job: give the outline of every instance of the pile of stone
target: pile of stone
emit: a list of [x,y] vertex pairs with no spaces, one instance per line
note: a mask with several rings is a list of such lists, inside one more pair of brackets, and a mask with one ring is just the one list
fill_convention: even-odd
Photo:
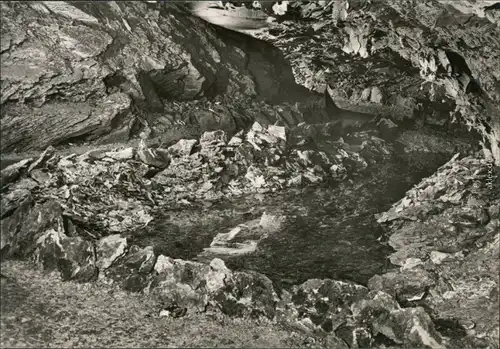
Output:
[[118,234],[100,239],[95,246],[79,238],[69,237],[60,229],[50,228],[38,238],[34,255],[36,261],[49,270],[59,269],[63,278],[84,281],[94,280],[133,292],[141,292],[152,299],[157,306],[155,316],[178,317],[194,313],[202,313],[208,311],[219,311],[231,316],[269,319],[308,333],[325,337],[336,348],[379,347],[383,343],[391,342],[396,345],[438,348],[445,348],[446,339],[437,332],[429,315],[420,307],[402,308],[392,296],[382,291],[374,291],[354,283],[327,279],[323,280],[312,279],[278,295],[271,281],[264,275],[254,272],[236,272],[229,270],[221,259],[216,258],[207,264],[177,259],[155,254],[152,247],[141,248],[127,243],[127,239]]
[[[255,122],[248,132],[241,131],[229,140],[224,130],[205,132],[200,139],[183,139],[166,149],[150,149],[142,139],[137,148],[128,148],[115,151],[91,150],[81,155],[73,154],[62,157],[50,147],[35,161],[27,159],[8,167],[1,172],[3,190],[9,194],[1,201],[16,202],[30,199],[31,204],[53,200],[62,206],[64,216],[72,222],[79,234],[95,239],[117,232],[124,233],[142,228],[152,221],[155,210],[190,205],[202,201],[214,201],[242,194],[270,192],[293,186],[312,184],[330,180],[343,180],[347,175],[366,170],[367,161],[343,142],[331,146],[328,152],[310,149],[299,150],[289,145],[285,127],[270,125],[266,128]],[[365,149],[372,149],[367,156],[375,158],[388,150],[378,144],[383,141],[374,136],[364,141]]]
[[450,324],[454,331],[461,333],[464,337],[460,347],[495,347],[499,339],[498,289],[500,268],[498,258],[500,251],[500,179],[492,164],[485,160],[468,157],[460,160],[455,156],[432,176],[424,180],[412,189],[388,211],[379,216],[378,221],[388,230],[388,243],[397,251],[390,256],[391,263],[400,266],[400,270],[372,278],[369,285],[373,289],[385,291],[395,296],[400,303],[407,305],[421,305],[428,309],[435,320]]

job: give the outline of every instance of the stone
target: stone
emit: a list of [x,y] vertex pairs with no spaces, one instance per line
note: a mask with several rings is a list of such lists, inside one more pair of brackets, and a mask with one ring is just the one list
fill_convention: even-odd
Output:
[[354,303],[351,307],[353,318],[357,323],[364,324],[370,324],[375,322],[379,318],[383,318],[392,312],[401,308],[394,298],[385,292],[379,291],[370,291],[365,297]]
[[81,282],[86,282],[92,280],[96,275],[97,271],[95,261],[94,247],[92,243],[79,237],[69,237],[64,234],[61,226],[56,230],[51,228],[38,238],[34,255],[34,261],[42,265],[44,269],[49,271],[58,270],[63,280],[73,280]]
[[241,272],[232,272],[226,268],[223,261],[216,258],[211,261],[209,265],[197,262],[187,261],[160,256],[161,266],[154,267],[160,272],[150,285],[150,295],[160,303],[164,309],[184,309],[185,314],[204,312],[209,305],[219,308],[223,313],[234,316],[247,317],[259,317],[263,316],[272,319],[274,315],[277,296],[269,279],[263,275],[252,272],[245,273]]
[[350,306],[368,294],[368,289],[360,285],[353,283],[327,279],[311,279],[301,284],[292,288],[290,298],[281,302],[278,308],[278,318],[289,326],[308,319],[312,331],[333,332],[347,321],[351,313]]
[[129,147],[118,151],[110,152],[106,152],[105,155],[106,156],[115,160],[120,161],[130,160],[134,158],[135,154],[135,148],[131,147]]
[[39,185],[44,186],[48,186],[52,181],[53,183],[51,174],[46,171],[39,169],[35,169],[30,172],[30,177],[36,181]]
[[210,131],[204,132],[201,136],[200,140],[200,144],[202,147],[213,146],[226,145],[227,141],[227,133],[222,130],[218,130],[214,131]]
[[192,153],[194,148],[198,142],[198,140],[194,139],[181,139],[175,144],[167,148],[170,155],[180,157],[184,156],[188,156]]
[[29,165],[32,161],[32,158],[28,158],[20,161],[8,166],[2,170],[1,169],[0,176],[0,182],[2,188],[7,185],[15,181],[20,177],[22,173]]
[[392,340],[396,343],[408,346],[427,347],[439,349],[446,348],[440,335],[436,330],[430,316],[420,307],[410,308],[393,310],[386,319],[380,319],[374,325],[374,330],[381,333]]
[[171,160],[168,150],[164,149],[157,149],[149,148],[146,143],[142,138],[139,145],[137,149],[137,156],[143,163],[157,168],[162,169],[166,168],[170,164]]
[[147,287],[151,279],[150,274],[156,263],[156,256],[151,245],[145,248],[141,248],[135,245],[132,245],[125,255],[115,261],[109,268],[105,270],[105,276],[117,282],[126,290],[133,292],[137,292],[141,291]]
[[204,285],[207,285],[206,278],[209,274],[211,270],[210,266],[201,263],[179,260],[174,260],[168,257],[160,256],[160,264],[154,267],[159,273],[154,279],[150,287],[150,293],[152,297],[162,304],[163,308],[177,308],[184,309],[187,314],[200,312],[204,312],[209,302],[209,295]]
[[268,125],[267,131],[273,136],[277,138],[281,139],[286,142],[287,140],[286,135],[286,131],[285,127],[281,126],[272,125]]
[[169,257],[167,257],[163,255],[159,255],[156,262],[154,267],[154,271],[159,274],[167,272],[173,265],[173,259]]
[[249,166],[247,170],[247,173],[245,174],[245,178],[249,181],[254,188],[260,188],[266,185],[266,181],[264,177],[259,169],[253,166]]
[[232,146],[236,147],[242,144],[243,143],[243,139],[242,138],[237,136],[233,136],[228,143],[228,146]]
[[283,225],[286,220],[286,217],[282,216],[275,215],[271,215],[264,212],[260,219],[259,224],[260,227],[267,233],[273,233],[278,232],[281,228],[282,230]]
[[254,122],[251,127],[251,130],[257,132],[262,132],[264,129],[262,125],[258,122]]
[[96,247],[96,253],[97,261],[96,265],[99,269],[99,271],[103,271],[110,267],[116,259],[120,258],[126,253],[127,245],[127,239],[119,234],[114,234],[102,238],[97,242]]
[[48,160],[54,155],[55,151],[55,150],[52,146],[48,146],[40,155],[39,158],[32,163],[30,165],[28,169],[28,173],[37,168],[43,167]]
[[396,297],[397,300],[401,302],[408,302],[421,299],[428,288],[436,284],[435,277],[426,271],[421,267],[414,267],[414,268],[404,270],[400,272],[391,272],[381,275],[376,275],[371,278],[368,283],[368,288],[371,290],[383,291]]
[[276,305],[278,302],[278,297],[274,290],[272,283],[267,277],[261,274],[248,271],[250,272],[234,272],[226,277],[224,281],[225,287],[218,291],[214,298],[215,303],[225,315],[234,316],[256,318],[264,317],[270,319],[274,319],[276,312]]
[[[2,249],[7,256],[13,255],[22,257],[30,255],[36,247],[36,242],[39,236],[44,233],[47,229],[59,229],[64,226],[61,206],[56,202],[52,200],[48,200],[42,204],[37,204],[33,205],[33,199],[29,193],[15,193],[19,196],[15,205],[15,212],[1,221]],[[9,249],[3,250],[7,245]],[[7,204],[12,207],[12,203]],[[11,199],[10,195],[6,198]],[[5,201],[3,196],[2,201]]]
[[375,87],[377,86],[373,87],[372,86],[370,97],[370,102],[374,103],[381,104],[383,100],[383,96],[382,92],[379,87]]

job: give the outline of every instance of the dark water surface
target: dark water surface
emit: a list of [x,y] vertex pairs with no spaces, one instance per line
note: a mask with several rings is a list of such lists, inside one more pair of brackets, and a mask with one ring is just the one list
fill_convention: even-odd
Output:
[[221,257],[229,268],[235,270],[254,270],[265,274],[279,286],[285,287],[313,278],[330,278],[348,280],[366,284],[369,278],[392,267],[386,258],[393,250],[376,240],[383,234],[373,214],[387,210],[390,205],[403,197],[404,193],[424,177],[431,174],[436,168],[415,172],[401,165],[388,165],[367,177],[355,179],[338,185],[289,190],[276,194],[250,195],[197,210],[170,211],[152,227],[132,238],[132,242],[141,246],[153,245],[156,252],[175,258],[196,259],[204,247],[208,247],[216,234],[226,232],[237,225],[259,217],[264,213],[287,215],[287,220],[283,229],[260,241],[256,252],[249,255]]

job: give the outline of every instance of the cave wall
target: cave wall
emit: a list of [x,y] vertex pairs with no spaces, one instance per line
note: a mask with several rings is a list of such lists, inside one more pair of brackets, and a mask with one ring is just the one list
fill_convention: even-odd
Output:
[[500,166],[500,63],[500,35],[499,8],[488,2],[468,0],[455,1],[435,0],[428,1],[408,0],[341,0],[333,2],[308,1],[292,3],[288,8],[288,15],[295,14],[293,21],[284,15],[285,20],[272,28],[274,44],[281,48],[292,65],[297,81],[308,88],[321,91],[327,83],[338,93],[336,97],[356,106],[362,104],[382,112],[388,111],[394,120],[412,119],[416,122],[446,129],[461,127],[461,131],[472,129],[479,133],[491,158]]
[[224,94],[234,98],[256,98],[274,103],[286,100],[294,88],[307,95],[307,91],[295,84],[291,69],[279,50],[263,41],[239,33],[221,32],[214,26],[192,16],[185,4],[130,2],[1,2],[1,108],[0,149],[3,153],[42,149],[47,146],[81,140],[124,141],[129,138],[137,114],[162,113],[165,106],[173,101],[185,101]]

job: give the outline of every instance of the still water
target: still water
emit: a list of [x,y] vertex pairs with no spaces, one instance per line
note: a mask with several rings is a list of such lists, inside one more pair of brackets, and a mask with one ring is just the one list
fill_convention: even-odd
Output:
[[376,213],[386,211],[391,204],[403,197],[405,192],[435,170],[435,168],[415,172],[402,165],[391,164],[379,169],[368,176],[339,184],[310,188],[287,190],[277,194],[249,195],[201,209],[169,211],[150,228],[132,237],[132,242],[141,246],[153,245],[156,252],[175,258],[208,261],[200,257],[201,253],[218,233],[225,233],[237,225],[260,217],[264,212],[286,216],[286,222],[280,230],[259,241],[257,250],[251,254],[236,256],[220,256],[229,268],[235,270],[253,270],[265,274],[279,287],[285,287],[313,278],[329,278],[354,281],[365,285],[369,278],[392,267],[386,258],[393,250],[378,240],[383,234],[374,217]]

